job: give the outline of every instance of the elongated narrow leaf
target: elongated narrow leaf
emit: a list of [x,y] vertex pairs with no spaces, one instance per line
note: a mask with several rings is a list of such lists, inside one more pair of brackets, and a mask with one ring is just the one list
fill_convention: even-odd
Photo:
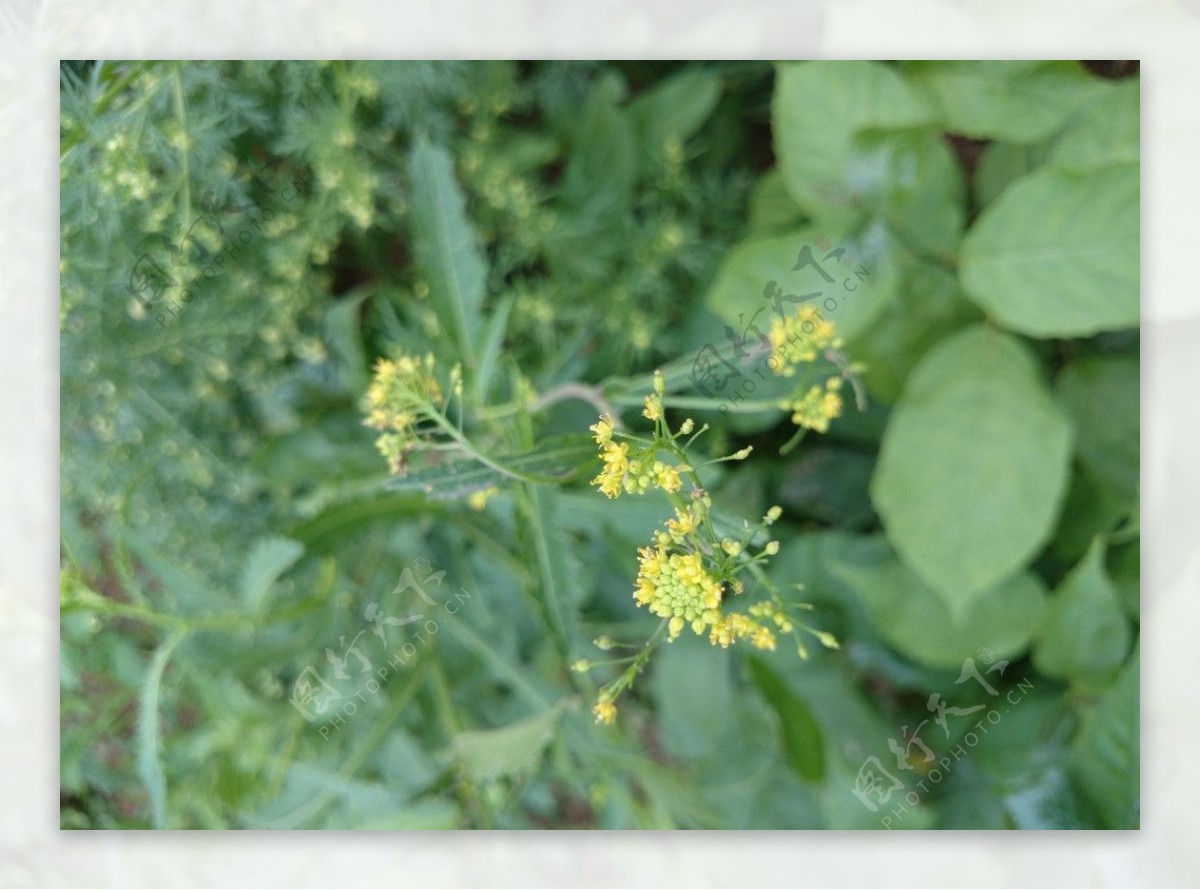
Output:
[[150,802],[154,827],[160,829],[167,828],[166,804],[167,796],[166,782],[162,771],[159,754],[158,713],[161,681],[166,664],[176,646],[186,637],[186,632],[177,632],[165,640],[156,650],[143,682],[140,699],[138,731],[138,772],[146,788]]
[[452,159],[448,152],[419,136],[413,148],[410,167],[412,180],[412,216],[418,258],[429,285],[431,298],[446,325],[452,331],[461,358],[469,368],[475,365],[475,341],[480,323],[480,313],[485,291],[486,266],[477,236],[465,212],[463,196],[455,179]]
[[261,540],[252,551],[244,569],[239,592],[244,603],[253,610],[257,611],[263,606],[272,584],[304,554],[304,547],[299,542],[285,538],[274,537]]
[[[462,498],[473,492],[513,481],[513,477],[505,472],[470,459],[452,461],[438,467],[411,473],[388,482],[386,487],[395,492],[422,492],[432,499],[438,500]],[[496,458],[496,464],[521,475],[567,479],[579,471],[584,463],[595,457],[595,447],[588,436],[573,435],[548,438],[535,450],[519,455]]]
[[775,710],[779,718],[783,747],[789,766],[801,777],[814,782],[820,781],[825,775],[825,758],[824,741],[819,724],[807,706],[762,659],[751,658],[749,664],[755,684]]

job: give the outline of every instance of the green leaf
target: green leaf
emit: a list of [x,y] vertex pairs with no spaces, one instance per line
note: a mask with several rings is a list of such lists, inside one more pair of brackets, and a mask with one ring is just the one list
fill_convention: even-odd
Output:
[[1050,165],[1066,171],[1085,172],[1117,163],[1138,163],[1140,159],[1140,79],[1131,79],[1114,84],[1113,90],[1084,110],[1058,138],[1049,156]]
[[1094,478],[1130,507],[1136,503],[1140,487],[1140,367],[1138,358],[1131,356],[1090,356],[1071,363],[1064,368],[1055,382],[1056,395],[1074,424],[1076,448],[1081,462]]
[[870,129],[904,129],[929,123],[932,113],[920,96],[890,67],[882,63],[859,61],[782,62],[778,67],[772,114],[776,157],[789,189],[800,206],[829,224],[857,217],[852,193],[846,181],[846,160],[855,134]]
[[288,533],[289,537],[303,544],[310,552],[327,553],[365,527],[378,523],[427,514],[436,509],[423,497],[411,495],[385,494],[372,497],[337,503],[322,510],[316,515],[292,527]]
[[261,539],[251,551],[243,570],[239,591],[242,602],[251,610],[257,612],[262,610],[271,587],[280,576],[304,555],[304,546],[297,541],[280,537]]
[[712,72],[691,69],[664,80],[629,104],[626,110],[643,151],[651,155],[661,153],[667,140],[683,142],[697,131],[709,117],[720,99],[722,87],[721,78]]
[[1092,803],[1107,829],[1133,829],[1140,826],[1140,731],[1139,709],[1140,653],[1135,652],[1112,687],[1084,719],[1084,726],[1073,744],[1070,761],[1070,774],[1082,793]]
[[147,791],[151,807],[153,826],[158,829],[168,828],[166,809],[167,801],[167,788],[160,761],[158,717],[160,690],[163,672],[173,651],[187,636],[187,632],[181,631],[173,634],[161,643],[155,652],[142,683],[140,695],[137,740],[137,755],[138,773]]
[[968,296],[1001,325],[1034,337],[1077,337],[1139,325],[1139,175],[1137,166],[1121,165],[1078,176],[1051,170],[1039,171],[1011,185],[992,206],[986,209],[968,234],[962,248],[961,280]]
[[545,748],[552,738],[563,708],[561,704],[522,720],[496,729],[461,732],[454,737],[451,748],[454,757],[468,776],[476,782],[490,782],[509,776],[520,776],[532,771],[537,765]]
[[475,364],[475,341],[480,323],[480,310],[485,294],[486,264],[477,236],[465,212],[463,195],[456,181],[451,154],[419,135],[414,142],[410,164],[413,233],[417,243],[417,257],[429,284],[431,301],[452,333],[460,356],[466,366],[473,369]]
[[1140,540],[1135,540],[1110,549],[1107,558],[1107,571],[1115,586],[1120,600],[1127,615],[1136,622],[1140,617]]
[[[602,215],[624,213],[630,203],[633,187],[637,177],[637,146],[629,114],[619,106],[626,89],[622,79],[610,72],[598,78],[580,112],[563,184],[564,195],[572,202],[597,208]],[[603,182],[605,188],[597,189],[595,184]]]
[[363,342],[363,334],[360,316],[363,302],[372,295],[368,289],[362,289],[356,293],[341,297],[325,312],[325,333],[331,348],[340,360],[345,370],[349,390],[356,395],[365,391],[368,380],[367,360]]
[[1052,552],[1056,558],[1066,565],[1074,564],[1084,556],[1097,536],[1111,533],[1128,513],[1128,506],[1124,505],[1083,468],[1074,467],[1067,494],[1060,515],[1059,524],[1055,531]]
[[806,704],[794,694],[785,682],[769,668],[763,660],[756,658],[749,658],[748,663],[754,682],[778,716],[783,748],[788,764],[794,772],[806,780],[815,782],[823,780],[825,773],[825,745],[820,726]]
[[880,456],[871,491],[889,537],[902,559],[922,577],[958,616],[971,598],[1021,569],[1044,544],[1053,529],[1068,478],[1070,426],[1040,380],[1040,370],[1027,349],[1012,337],[983,326],[973,326],[943,342],[924,359],[911,376],[882,441]]
[[485,326],[481,339],[479,367],[475,382],[476,398],[481,403],[485,403],[498,375],[498,363],[503,346],[509,317],[516,300],[515,295],[509,295],[499,302],[492,312]]
[[[433,500],[458,499],[478,490],[511,483],[513,478],[498,470],[471,459],[462,459],[448,462],[432,469],[417,471],[388,481],[385,487],[394,492],[421,492]],[[546,438],[534,450],[518,455],[496,458],[497,463],[513,471],[529,475],[545,476],[565,480],[578,473],[587,462],[595,459],[596,449],[590,437],[582,435],[565,435]]]
[[1062,126],[1075,111],[1104,94],[1112,86],[1090,75],[1078,62],[972,61],[932,61],[912,63],[904,68],[906,78],[926,95],[935,109],[938,122],[944,130],[978,139],[992,139],[1021,143],[1036,142],[1050,135]]
[[1025,650],[1037,629],[1046,598],[1044,586],[1032,573],[1023,573],[1006,579],[969,600],[955,612],[917,576],[889,554],[880,563],[840,562],[829,567],[833,576],[849,585],[863,601],[879,634],[896,650],[929,667],[957,670],[981,648],[990,649],[998,659],[1016,656]]
[[954,256],[961,240],[966,217],[965,195],[966,191],[961,165],[939,134],[923,129],[898,132],[868,131],[855,137],[843,162],[849,197],[869,216],[885,223],[890,234],[900,245],[917,252],[931,254],[948,263]]
[[783,230],[796,228],[803,220],[804,212],[796,203],[788,191],[782,174],[777,168],[773,168],[758,178],[750,193],[748,212],[750,227],[757,233],[765,234]]
[[1131,635],[1114,587],[1104,568],[1104,541],[1098,538],[1082,561],[1067,576],[1052,595],[1037,634],[1033,655],[1034,666],[1042,673],[1053,678],[1095,684],[1104,681],[1124,660],[1130,647]]

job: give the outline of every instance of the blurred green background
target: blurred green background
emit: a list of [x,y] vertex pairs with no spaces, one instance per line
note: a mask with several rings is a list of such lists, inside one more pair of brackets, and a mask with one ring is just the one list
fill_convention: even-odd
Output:
[[[1137,828],[1139,817],[1139,77],[1136,63],[1002,62],[330,62],[64,62],[61,71],[61,825],[65,828]],[[849,357],[863,366],[868,403],[781,456],[793,428],[784,412],[691,411],[714,429],[700,447],[714,455],[754,444],[752,460],[710,468],[705,483],[726,511],[749,518],[783,505],[771,578],[814,606],[812,621],[842,641],[836,652],[718,650],[688,636],[660,649],[609,727],[595,726],[588,709],[606,670],[571,672],[573,661],[601,657],[593,638],[643,639],[655,623],[630,597],[637,552],[669,510],[653,497],[607,500],[586,483],[600,467],[585,435],[598,410],[590,401],[767,317],[766,282],[800,288],[793,266],[804,244],[843,270],[826,290]],[[574,469],[560,484],[521,484],[436,470],[399,485],[390,479],[359,410],[374,359],[401,350],[473,365],[472,421],[495,454],[556,453]],[[424,622],[397,629],[376,624],[404,601]],[[424,584],[436,606],[403,590],[406,578]],[[524,405],[497,419],[487,405]]]

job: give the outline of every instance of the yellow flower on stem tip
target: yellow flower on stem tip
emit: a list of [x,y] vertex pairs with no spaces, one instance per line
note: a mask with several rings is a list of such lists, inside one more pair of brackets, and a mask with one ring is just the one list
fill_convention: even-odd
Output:
[[643,416],[652,421],[657,421],[663,418],[663,404],[661,396],[656,394],[652,394],[645,397],[645,406],[643,412]]
[[835,377],[828,379],[823,388],[820,384],[812,386],[801,399],[785,403],[786,407],[793,412],[792,421],[798,426],[824,433],[828,430],[830,421],[842,414],[843,400],[840,391],[843,379]]
[[617,709],[614,703],[608,698],[602,694],[592,709],[592,713],[595,715],[597,724],[610,725],[615,721],[617,713]]

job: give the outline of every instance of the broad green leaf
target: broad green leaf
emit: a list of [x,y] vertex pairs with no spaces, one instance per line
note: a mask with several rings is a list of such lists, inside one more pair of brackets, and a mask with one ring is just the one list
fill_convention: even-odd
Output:
[[1004,580],[979,594],[954,611],[915,574],[893,557],[877,564],[841,563],[830,567],[834,576],[846,582],[864,602],[880,635],[894,648],[915,660],[932,668],[957,669],[980,649],[990,649],[998,659],[1016,656],[1025,650],[1036,630],[1046,599],[1044,587],[1034,574],[1023,573]]
[[466,213],[462,193],[455,178],[452,158],[448,151],[419,136],[413,146],[410,164],[411,188],[411,216],[421,269],[428,281],[431,301],[438,310],[447,329],[452,332],[459,356],[470,369],[475,367],[475,339],[479,331],[481,305],[485,295],[486,263],[476,233]]
[[542,752],[553,737],[562,709],[561,704],[517,722],[495,729],[460,732],[454,737],[451,748],[454,757],[469,777],[476,782],[489,782],[510,776],[520,776],[533,770],[541,758]]
[[1103,699],[1085,715],[1083,728],[1072,746],[1069,772],[1083,794],[1092,803],[1107,829],[1135,829],[1140,825],[1140,653],[1135,652]]
[[1074,112],[1111,89],[1111,85],[1091,75],[1078,62],[971,61],[929,61],[912,63],[904,67],[905,78],[926,95],[936,111],[937,121],[945,131],[974,138],[1023,143],[1039,141],[1063,126]]
[[1140,452],[1140,370],[1138,358],[1130,356],[1090,356],[1068,364],[1055,381],[1056,396],[1075,426],[1075,441],[1080,460],[1093,477],[1127,505],[1136,503],[1139,490]]
[[895,130],[925,125],[932,115],[924,100],[887,64],[863,61],[784,62],[778,66],[772,113],[776,156],[786,184],[799,205],[828,224],[851,221],[857,217],[853,194],[846,181],[846,161],[855,134],[870,129]]
[[1011,185],[981,216],[963,241],[961,273],[964,290],[996,323],[1034,337],[1081,337],[1108,330],[1135,327],[1139,324],[1139,184],[1137,166],[1121,165],[1077,176],[1052,170],[1039,171]]
[[1046,676],[1094,685],[1103,681],[1120,666],[1128,652],[1131,640],[1130,628],[1121,608],[1116,591],[1104,568],[1104,542],[1098,538],[1084,558],[1061,583],[1050,598],[1038,631],[1033,652],[1034,666]]
[[789,765],[796,774],[809,781],[816,782],[822,780],[825,774],[825,744],[820,726],[807,706],[762,659],[751,658],[748,662],[754,682],[778,716],[783,749]]
[[304,546],[298,542],[287,538],[271,537],[259,541],[252,550],[244,567],[239,592],[242,602],[250,609],[257,612],[263,607],[271,587],[282,574],[299,560],[304,553]]
[[[453,460],[435,468],[413,472],[390,480],[385,487],[394,492],[421,492],[434,500],[456,499],[489,487],[512,483],[512,476],[500,470],[472,459]],[[522,454],[496,458],[495,462],[510,471],[525,475],[550,478],[563,481],[577,474],[596,453],[596,448],[590,437],[582,435],[565,435],[546,438],[533,450]]]
[[730,716],[739,705],[731,674],[731,653],[693,639],[689,634],[675,641],[657,653],[651,669],[650,685],[654,698],[663,744],[668,752],[680,758],[697,759],[713,752],[714,746],[731,734]]
[[1046,542],[1055,524],[1068,479],[1070,426],[1042,383],[1040,369],[1026,348],[1012,337],[988,327],[973,326],[940,343],[913,372],[885,433],[871,491],[889,538],[904,561],[934,589],[956,615],[973,596],[1020,570]]
[[1083,111],[1058,138],[1049,156],[1049,165],[1072,172],[1084,172],[1116,163],[1138,163],[1140,158],[1140,80],[1132,79],[1117,83],[1112,90]]
[[718,103],[722,89],[721,78],[713,72],[689,69],[663,81],[630,103],[626,110],[637,134],[642,151],[649,153],[661,153],[667,140],[675,140],[682,143],[702,126]]

